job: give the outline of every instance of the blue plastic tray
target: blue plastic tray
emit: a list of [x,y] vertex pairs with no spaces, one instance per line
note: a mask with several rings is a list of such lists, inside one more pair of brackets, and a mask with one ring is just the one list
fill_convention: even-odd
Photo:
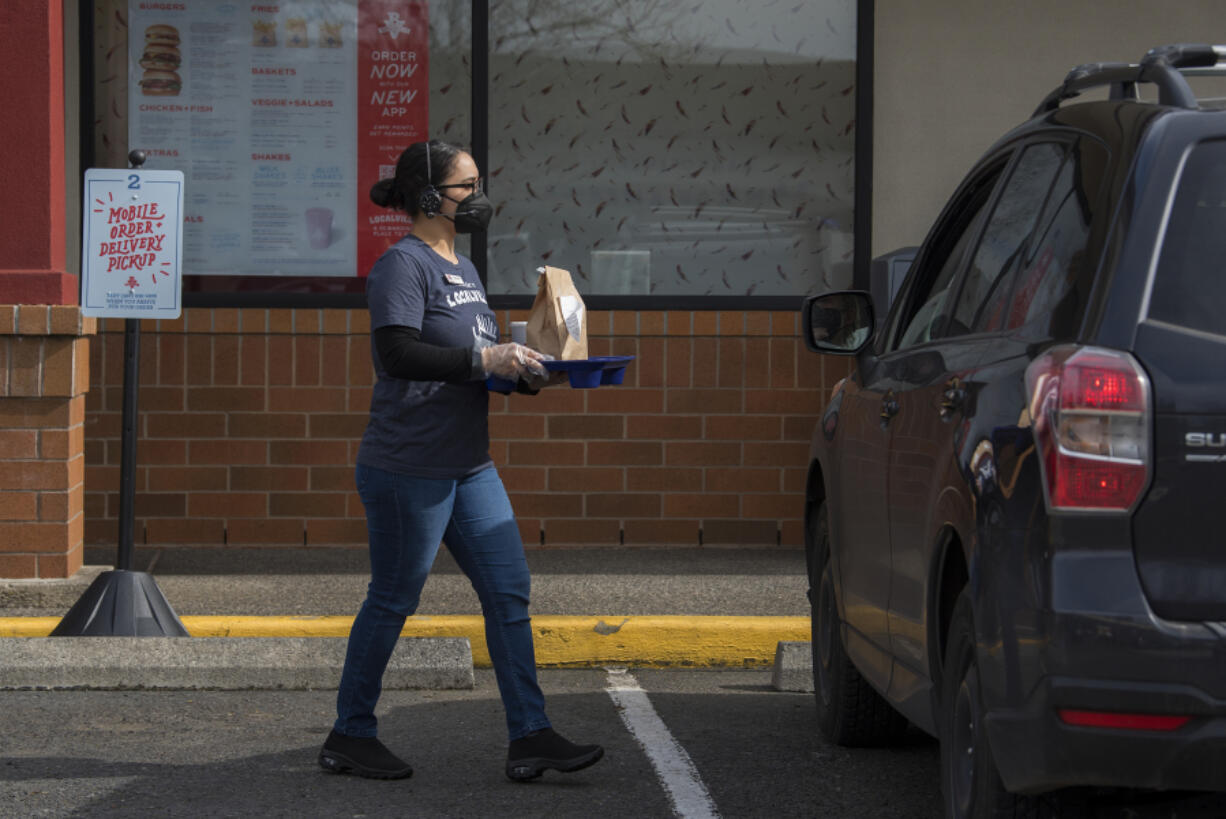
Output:
[[623,383],[626,368],[635,356],[601,356],[578,360],[558,360],[542,362],[548,371],[567,371],[571,388],[594,388],[603,384],[614,385]]
[[[569,384],[573,388],[593,388],[603,385],[618,385],[623,383],[626,369],[635,356],[602,356],[579,360],[555,360],[542,362],[546,369],[553,372],[567,372]],[[486,381],[488,390],[503,393],[509,393],[515,390],[514,382],[491,375]]]
[[486,381],[487,387],[489,391],[507,394],[514,392],[516,385],[514,382],[494,376],[489,376]]

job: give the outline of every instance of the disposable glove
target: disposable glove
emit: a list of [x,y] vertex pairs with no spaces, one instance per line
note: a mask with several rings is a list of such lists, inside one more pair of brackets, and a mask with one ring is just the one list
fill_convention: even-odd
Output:
[[513,381],[522,377],[541,376],[547,377],[548,373],[540,362],[544,358],[542,354],[528,347],[513,342],[484,347],[480,350],[483,369],[487,377],[491,375]]
[[[545,387],[558,383],[567,379],[567,373],[563,371],[557,371],[553,372],[546,370],[540,373],[528,373],[521,379],[528,389],[535,392]],[[540,361],[553,361],[554,357],[548,354],[540,354]]]

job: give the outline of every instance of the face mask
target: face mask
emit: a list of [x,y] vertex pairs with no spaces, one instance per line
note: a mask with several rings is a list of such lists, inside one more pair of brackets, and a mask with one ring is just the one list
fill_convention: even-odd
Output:
[[457,233],[466,234],[485,231],[493,215],[492,205],[483,192],[477,191],[458,202],[453,220]]

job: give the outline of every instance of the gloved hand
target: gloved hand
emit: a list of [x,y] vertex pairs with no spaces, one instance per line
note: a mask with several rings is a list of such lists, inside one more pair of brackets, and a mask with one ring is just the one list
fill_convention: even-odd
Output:
[[481,349],[482,366],[486,375],[492,375],[512,381],[533,376],[547,376],[548,372],[539,362],[545,357],[528,347],[513,342],[488,346]]
[[[537,373],[533,372],[525,375],[521,379],[528,389],[534,392],[558,382],[559,375],[564,380],[568,375],[563,371],[552,372],[547,370]],[[541,353],[539,361],[551,361],[555,359],[552,355]]]

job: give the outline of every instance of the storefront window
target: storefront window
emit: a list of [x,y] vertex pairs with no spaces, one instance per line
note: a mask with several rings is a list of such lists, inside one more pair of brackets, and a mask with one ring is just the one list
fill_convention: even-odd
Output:
[[849,0],[796,3],[749,3],[721,0],[676,3],[665,0],[491,0],[491,127],[490,194],[498,208],[489,236],[489,290],[493,295],[534,293],[537,267],[545,263],[571,269],[585,294],[632,296],[781,296],[851,286],[854,191],[855,3]]
[[374,181],[391,174],[402,149],[426,136],[467,143],[471,105],[469,4],[455,0],[309,0],[234,3],[212,0],[101,0],[95,11],[96,135],[94,166],[125,167],[130,148],[145,150],[147,169],[181,169],[186,177],[184,244],[185,292],[362,292],[364,275],[380,252],[410,229],[408,217],[375,207],[366,195]]
[[[548,263],[572,270],[581,292],[599,297],[783,297],[851,285],[854,188],[855,0],[748,4],[732,0],[698,0],[680,5],[660,0],[489,0],[489,84],[472,82],[473,5],[471,0],[94,0],[94,167],[125,167],[132,147],[148,152],[147,169],[182,169],[187,177],[184,293],[361,293],[368,265],[409,223],[369,211],[368,185],[391,169],[402,146],[428,135],[467,147],[488,138],[487,186],[497,214],[485,238],[488,289],[492,297],[516,301],[535,292],[536,268]],[[472,133],[473,103],[489,111],[489,135]]]

